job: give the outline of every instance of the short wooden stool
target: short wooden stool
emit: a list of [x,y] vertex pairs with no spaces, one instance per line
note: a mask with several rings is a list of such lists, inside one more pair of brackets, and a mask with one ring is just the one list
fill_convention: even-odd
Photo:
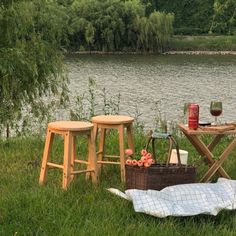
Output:
[[[93,133],[93,124],[89,122],[75,121],[59,121],[53,122],[48,124],[45,146],[43,156],[39,182],[41,185],[45,183],[47,171],[48,167],[59,168],[63,170],[63,178],[62,187],[67,190],[67,188],[73,178],[75,174],[85,173],[88,172],[91,174],[92,180],[95,184],[97,181],[97,170],[96,155],[94,138]],[[52,146],[53,140],[55,134],[64,136],[64,159],[62,165],[50,162],[49,163],[50,154],[50,150]],[[88,161],[76,159],[76,135],[87,135],[88,141]],[[74,171],[74,163],[80,163],[88,165],[86,170],[80,170]]]
[[[94,133],[95,138],[96,140],[99,128],[101,132],[99,144],[99,149],[97,153],[97,156],[98,170],[100,170],[101,166],[100,164],[118,164],[120,165],[121,177],[122,182],[126,181],[125,180],[125,154],[124,135],[124,131],[126,127],[127,133],[128,147],[134,151],[134,145],[132,135],[132,124],[134,120],[134,118],[128,116],[116,115],[99,115],[101,116],[96,116],[92,118],[92,122],[94,125]],[[109,155],[105,155],[104,146],[105,148],[105,140],[106,130],[109,129],[115,129],[118,131],[119,135],[119,144],[120,154],[119,156]],[[104,158],[118,158],[121,160],[119,161],[112,161],[104,160]]]

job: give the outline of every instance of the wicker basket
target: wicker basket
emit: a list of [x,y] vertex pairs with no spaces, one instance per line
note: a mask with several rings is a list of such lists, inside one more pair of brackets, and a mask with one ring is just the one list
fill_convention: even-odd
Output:
[[[165,137],[170,141],[170,145],[168,158],[166,164],[154,164],[149,167],[145,167],[131,166],[126,165],[125,169],[126,177],[126,189],[138,189],[145,190],[149,189],[160,190],[168,186],[180,184],[195,183],[196,170],[194,166],[186,165],[182,165],[180,160],[179,149],[178,145],[171,135]],[[176,147],[178,160],[178,164],[169,164],[170,159],[170,155],[173,143],[174,143]]]
[[160,190],[168,186],[180,184],[193,183],[195,182],[195,178],[196,172],[194,166],[183,166],[185,165],[180,166],[173,164],[168,165],[164,164],[154,164],[153,166],[147,167],[127,166],[125,167],[126,171],[126,189],[138,189],[145,190],[149,189]]

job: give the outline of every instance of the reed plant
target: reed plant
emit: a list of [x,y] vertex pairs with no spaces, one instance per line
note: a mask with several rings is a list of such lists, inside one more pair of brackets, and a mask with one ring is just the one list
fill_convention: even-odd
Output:
[[87,79],[89,80],[87,91],[75,97],[75,108],[71,109],[70,112],[70,119],[73,120],[91,120],[92,117],[96,115],[102,115],[100,114],[109,115],[115,115],[119,114],[120,106],[120,97],[121,99],[120,93],[113,95],[108,94],[108,93],[105,87],[101,88],[98,88],[95,79],[91,78]]

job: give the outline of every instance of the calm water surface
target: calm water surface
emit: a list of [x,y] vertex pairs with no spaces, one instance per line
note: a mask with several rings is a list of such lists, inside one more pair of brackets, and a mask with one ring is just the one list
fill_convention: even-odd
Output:
[[[105,88],[109,96],[116,96],[120,93],[121,97],[120,108],[120,113],[135,116],[138,112],[142,115],[138,118],[145,124],[146,128],[153,128],[154,122],[158,108],[161,113],[169,122],[174,121],[179,121],[183,115],[183,107],[185,102],[194,102],[199,104],[200,108],[200,119],[214,121],[209,112],[209,105],[211,100],[221,100],[223,103],[223,113],[220,118],[221,122],[228,121],[236,121],[236,56],[224,55],[225,56],[213,55],[209,56],[203,55],[104,55],[79,55],[78,57],[68,58],[67,61],[70,83],[69,88],[71,92],[72,110],[75,105],[74,98],[88,91],[88,78],[91,77],[96,81],[97,87],[96,98],[97,104],[97,110],[100,111],[102,106],[101,90]],[[62,116],[66,117],[69,111],[65,111]],[[158,101],[158,107],[154,104]]]

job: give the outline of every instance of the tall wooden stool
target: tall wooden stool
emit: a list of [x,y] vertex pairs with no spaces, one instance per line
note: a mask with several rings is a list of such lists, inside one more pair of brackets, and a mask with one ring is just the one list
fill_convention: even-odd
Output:
[[[48,167],[59,168],[63,170],[63,177],[62,186],[65,190],[67,188],[76,173],[77,174],[89,172],[91,175],[93,183],[96,183],[98,178],[97,169],[95,145],[93,133],[93,124],[89,122],[75,121],[59,121],[53,122],[48,124],[45,146],[43,156],[39,182],[41,185],[45,183],[47,171]],[[55,134],[64,136],[64,157],[62,165],[50,162],[49,163],[50,155],[50,150],[52,146],[53,140]],[[88,140],[88,157],[87,161],[83,160],[76,159],[76,135],[86,135]],[[80,163],[88,165],[86,170],[74,170],[74,163]]]
[[[101,167],[101,164],[116,164],[120,165],[121,177],[121,181],[124,182],[125,180],[125,157],[124,136],[124,131],[126,127],[127,133],[128,147],[134,151],[134,145],[132,135],[132,124],[134,120],[134,118],[128,116],[114,115],[99,115],[101,116],[96,116],[92,118],[92,122],[94,125],[94,133],[95,138],[96,140],[99,128],[101,132],[99,144],[99,149],[97,153],[97,157],[98,169],[99,171]],[[108,129],[115,129],[118,131],[119,135],[119,144],[120,154],[119,156],[111,155],[105,155],[105,149],[104,151],[105,144],[105,140],[106,130]],[[121,160],[119,161],[114,161],[104,160],[104,158],[118,158]]]

